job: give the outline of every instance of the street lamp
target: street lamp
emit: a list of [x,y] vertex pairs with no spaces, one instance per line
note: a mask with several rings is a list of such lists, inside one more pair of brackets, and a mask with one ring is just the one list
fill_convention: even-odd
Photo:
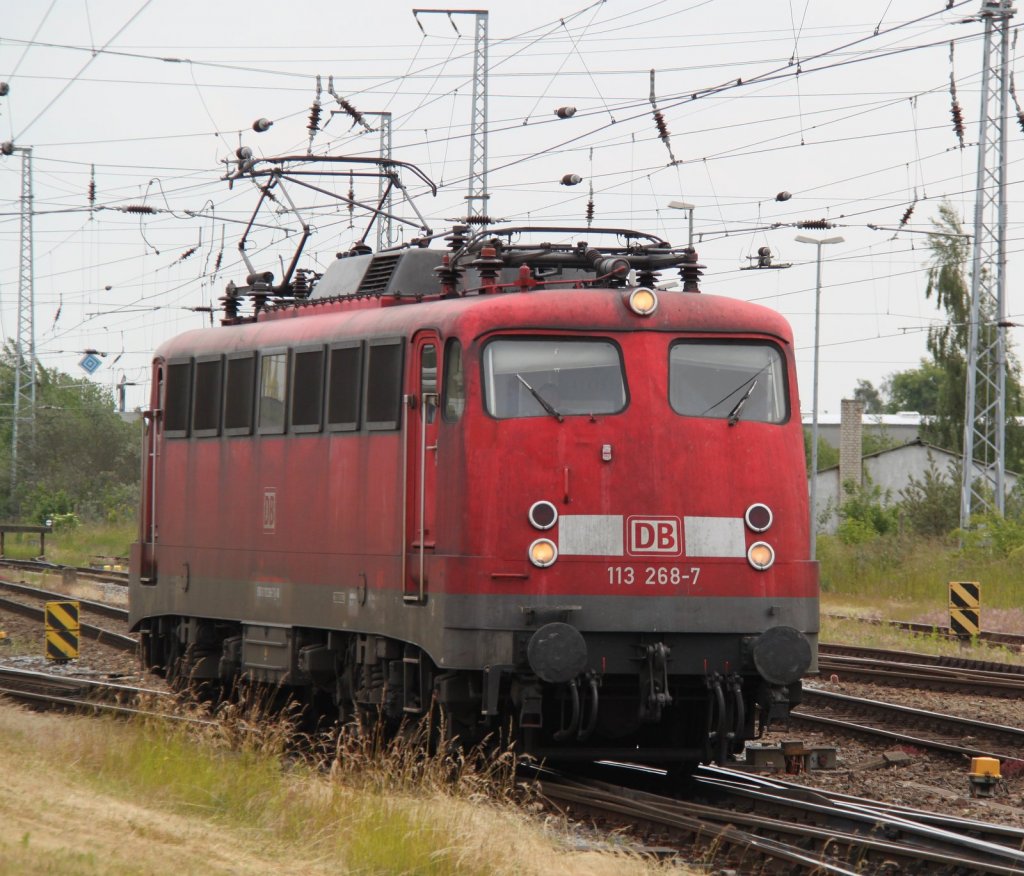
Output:
[[810,557],[812,561],[816,559],[816,538],[817,518],[816,509],[818,446],[818,391],[820,303],[822,262],[822,245],[844,243],[844,238],[840,236],[818,239],[802,235],[796,235],[795,240],[802,243],[812,244],[817,247],[817,272],[815,302],[813,388],[812,432],[811,443],[810,513]]
[[693,246],[694,224],[694,215],[695,205],[681,201],[673,200],[667,205],[672,209],[676,209],[687,210],[689,214],[689,224],[688,245],[691,249]]

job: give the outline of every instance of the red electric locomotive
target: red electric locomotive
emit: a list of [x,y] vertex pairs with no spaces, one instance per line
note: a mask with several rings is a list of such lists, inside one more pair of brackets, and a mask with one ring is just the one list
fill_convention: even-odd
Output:
[[[452,730],[468,742],[510,724],[524,749],[551,760],[615,758],[674,767],[709,760],[723,762],[798,700],[802,675],[816,670],[819,578],[809,555],[808,502],[791,330],[783,317],[767,308],[698,292],[695,252],[634,231],[550,228],[453,232],[447,249],[418,242],[395,250],[343,253],[313,285],[304,281],[295,300],[268,305],[270,279],[259,276],[245,291],[258,297],[255,316],[239,316],[240,291],[230,293],[223,327],[190,331],[162,345],[154,356],[140,535],[132,560],[131,615],[147,665],[175,679],[226,685],[241,677],[291,688],[313,705],[345,718],[365,708],[394,722],[438,708]],[[679,269],[682,290],[658,289],[658,273]]]

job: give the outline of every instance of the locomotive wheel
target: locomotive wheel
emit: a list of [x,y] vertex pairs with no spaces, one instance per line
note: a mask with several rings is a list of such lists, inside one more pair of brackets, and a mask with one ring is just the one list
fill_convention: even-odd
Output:
[[181,692],[187,687],[188,675],[184,653],[177,635],[173,635],[169,637],[167,646],[165,650],[165,664],[164,677],[170,687],[177,692]]

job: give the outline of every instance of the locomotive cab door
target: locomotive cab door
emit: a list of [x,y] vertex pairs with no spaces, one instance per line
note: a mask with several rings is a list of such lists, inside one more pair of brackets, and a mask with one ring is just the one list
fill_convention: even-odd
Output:
[[406,396],[405,431],[406,506],[405,510],[404,599],[407,603],[421,604],[425,603],[428,580],[428,557],[435,549],[436,486],[437,482],[436,459],[440,408],[440,339],[435,331],[418,332],[413,338],[408,384],[410,391]]
[[143,474],[141,486],[142,498],[138,542],[132,545],[132,551],[136,554],[132,557],[131,568],[137,571],[140,585],[156,585],[157,497],[157,475],[158,457],[163,420],[164,369],[159,365],[155,369],[155,394],[150,409],[143,413],[143,425],[142,452]]

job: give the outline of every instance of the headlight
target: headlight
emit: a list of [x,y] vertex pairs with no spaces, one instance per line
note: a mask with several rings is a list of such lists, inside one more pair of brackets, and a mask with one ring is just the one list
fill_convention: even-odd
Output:
[[542,500],[534,503],[530,508],[528,512],[528,517],[531,524],[536,528],[542,530],[547,530],[552,528],[558,520],[558,513],[554,504],[549,501]]
[[638,287],[630,292],[627,299],[627,306],[636,314],[642,316],[648,316],[654,313],[658,306],[658,299],[654,290],[644,287]]
[[766,542],[761,541],[753,543],[748,549],[747,554],[748,561],[754,568],[762,571],[767,569],[772,566],[775,560],[775,554],[773,548]]
[[766,505],[762,503],[755,503],[746,510],[744,517],[746,524],[753,532],[764,532],[772,525],[773,519],[773,514],[770,508]]
[[558,552],[556,545],[550,539],[542,538],[534,541],[530,546],[528,550],[528,555],[531,562],[536,566],[542,568],[551,566],[557,558]]

